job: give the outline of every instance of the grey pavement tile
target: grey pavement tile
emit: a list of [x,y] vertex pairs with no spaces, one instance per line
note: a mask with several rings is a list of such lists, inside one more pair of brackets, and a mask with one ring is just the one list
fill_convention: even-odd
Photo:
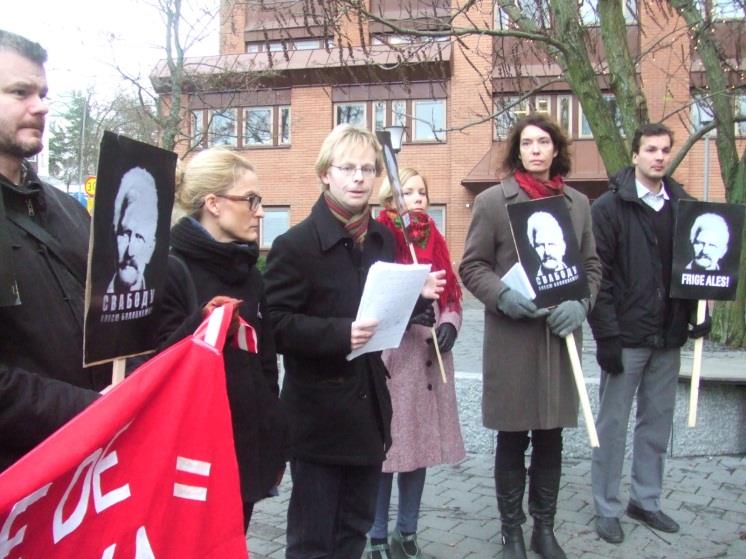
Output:
[[426,528],[418,530],[418,539],[429,542],[438,543],[452,547],[457,547],[465,538],[463,535],[455,533],[451,531],[444,531],[426,527]]

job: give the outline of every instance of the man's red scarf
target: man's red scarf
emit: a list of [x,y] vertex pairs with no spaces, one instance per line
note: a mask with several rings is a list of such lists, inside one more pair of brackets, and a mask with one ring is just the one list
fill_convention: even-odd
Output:
[[[439,298],[439,306],[441,313],[447,309],[460,311],[462,294],[458,279],[454,273],[446,242],[433,221],[427,214],[419,212],[410,212],[411,224],[407,231],[409,238],[412,243],[418,262],[422,264],[432,264],[432,271],[446,270],[446,286]],[[396,240],[396,262],[408,264],[413,262],[411,255],[403,234],[401,219],[396,211],[384,210],[379,213],[377,220],[391,230]]]
[[339,201],[328,190],[324,192],[324,199],[327,206],[336,219],[340,221],[358,246],[362,247],[367,231],[370,218],[370,213],[367,204],[360,213],[354,214],[339,203]]
[[549,179],[548,181],[541,181],[531,174],[523,171],[516,170],[514,176],[519,185],[528,195],[532,199],[536,199],[563,194],[564,182],[562,176],[558,175]]

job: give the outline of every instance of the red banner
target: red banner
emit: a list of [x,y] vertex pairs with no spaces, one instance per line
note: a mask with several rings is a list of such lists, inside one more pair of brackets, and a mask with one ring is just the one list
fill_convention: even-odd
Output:
[[247,558],[239,484],[221,350],[232,313],[225,306],[212,313],[207,328],[155,357],[89,407],[0,476],[0,559],[64,558],[139,559],[153,558],[206,559]]

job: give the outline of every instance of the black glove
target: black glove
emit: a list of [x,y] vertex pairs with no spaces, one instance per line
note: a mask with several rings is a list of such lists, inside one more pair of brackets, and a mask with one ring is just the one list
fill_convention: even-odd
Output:
[[705,318],[703,322],[699,324],[693,324],[689,330],[688,334],[690,338],[695,339],[703,337],[709,334],[711,330],[712,325],[709,313],[706,313]]
[[623,373],[622,352],[622,346],[620,337],[610,337],[596,340],[597,346],[596,356],[598,364],[601,366],[602,370],[609,374],[615,375]]
[[436,328],[436,337],[439,349],[440,349],[441,353],[446,353],[452,350],[457,337],[457,331],[454,325],[445,321]]
[[419,325],[427,327],[432,327],[435,323],[435,313],[434,308],[432,304],[428,304],[425,309],[421,312],[417,314],[413,314],[410,319],[408,326],[415,325]]
[[514,320],[530,318],[536,318],[547,315],[550,312],[546,309],[538,309],[535,304],[517,291],[507,287],[499,296],[497,303],[498,310]]

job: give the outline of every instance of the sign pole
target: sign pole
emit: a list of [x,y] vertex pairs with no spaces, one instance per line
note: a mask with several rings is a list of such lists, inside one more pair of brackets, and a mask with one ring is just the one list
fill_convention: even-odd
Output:
[[581,364],[575,343],[574,334],[572,332],[564,338],[570,359],[572,371],[582,410],[591,447],[595,448],[599,448],[599,442],[594,420],[591,409],[590,404]]
[[[694,339],[694,349],[690,390],[689,412],[688,421],[688,427],[696,427],[699,386],[703,347],[703,337]],[[702,324],[705,320],[706,300],[699,300],[697,307],[697,325]]]

